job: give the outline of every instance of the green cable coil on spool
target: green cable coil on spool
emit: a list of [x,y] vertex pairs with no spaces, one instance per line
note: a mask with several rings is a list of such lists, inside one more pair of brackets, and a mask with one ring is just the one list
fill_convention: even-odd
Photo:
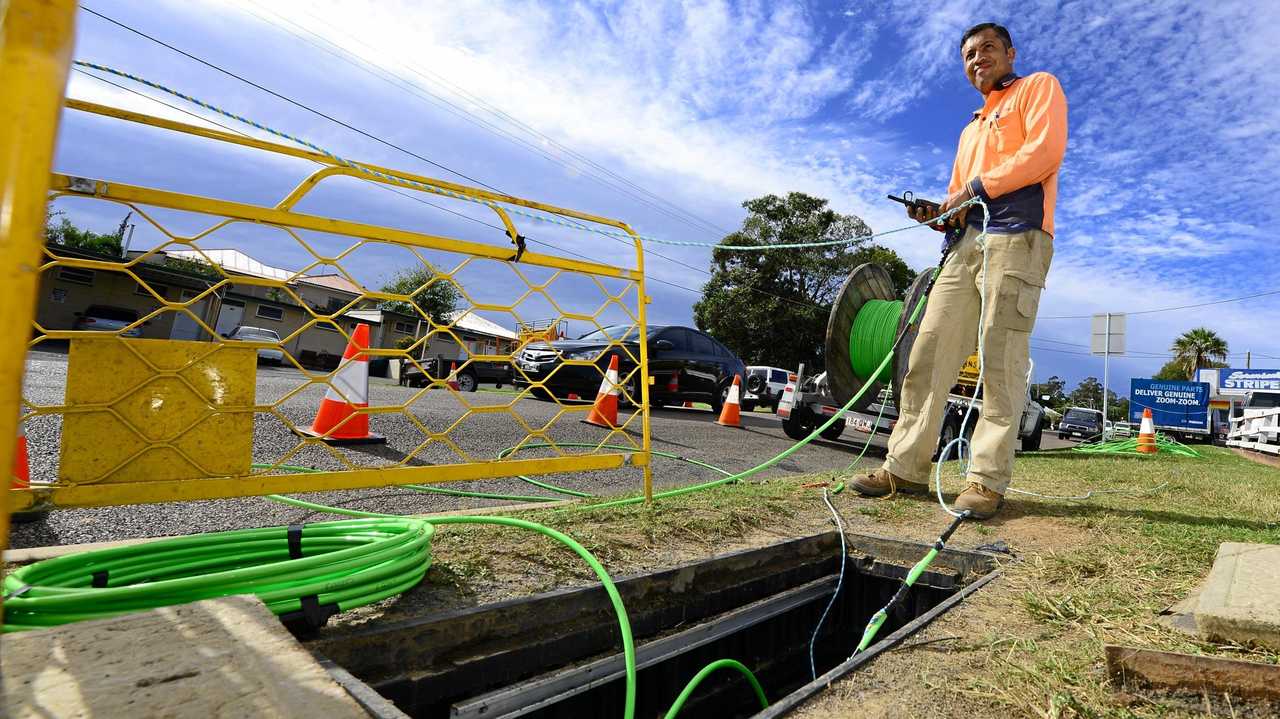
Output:
[[864,382],[890,382],[890,366],[885,366],[877,376],[872,376],[883,358],[893,350],[893,345],[900,319],[904,310],[904,302],[897,300],[870,299],[862,306],[855,319],[849,335],[849,355],[852,369],[855,375]]

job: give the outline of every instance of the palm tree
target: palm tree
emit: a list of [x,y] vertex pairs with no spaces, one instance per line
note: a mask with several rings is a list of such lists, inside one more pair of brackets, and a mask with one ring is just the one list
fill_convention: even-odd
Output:
[[1228,352],[1228,343],[1215,332],[1205,327],[1198,327],[1185,332],[1174,341],[1171,347],[1175,362],[1185,370],[1188,378],[1193,380],[1199,368],[1209,366],[1223,366]]

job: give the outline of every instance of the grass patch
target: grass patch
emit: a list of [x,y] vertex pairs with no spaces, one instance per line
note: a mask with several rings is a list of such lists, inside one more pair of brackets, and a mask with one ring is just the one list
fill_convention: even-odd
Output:
[[[931,716],[1160,717],[1197,715],[1197,711],[1154,697],[1120,699],[1103,671],[1103,644],[1113,643],[1280,663],[1280,653],[1261,648],[1208,642],[1175,631],[1155,621],[1161,611],[1193,590],[1210,568],[1219,544],[1225,541],[1280,543],[1280,472],[1218,448],[1204,448],[1202,458],[1095,456],[1064,451],[1018,457],[1013,487],[1062,498],[1102,490],[1086,501],[1012,494],[996,521],[964,524],[953,539],[953,546],[975,546],[1000,538],[1011,544],[1019,560],[1005,563],[1004,575],[957,611],[982,613],[962,639],[931,652],[917,651],[876,660],[886,671],[873,680]],[[649,570],[728,551],[747,538],[757,543],[829,530],[831,517],[820,501],[821,491],[801,484],[837,478],[831,473],[736,484],[643,505],[578,511],[530,510],[519,515],[567,532],[596,554],[615,575]],[[541,536],[495,527],[451,527],[437,535],[436,557],[449,560],[450,583],[515,575],[523,592],[596,581],[583,563],[557,543]],[[929,541],[948,523],[932,497],[900,497],[890,501],[863,499],[850,490],[834,498],[851,530]],[[844,715],[857,715],[859,690],[831,693],[831,697],[850,696]],[[947,489],[954,493],[963,485],[951,464],[943,468]],[[893,673],[894,661],[909,662]]]

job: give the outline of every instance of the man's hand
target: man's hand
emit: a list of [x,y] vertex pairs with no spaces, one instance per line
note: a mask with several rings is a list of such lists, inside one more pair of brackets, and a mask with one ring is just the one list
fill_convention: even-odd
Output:
[[[938,214],[944,213],[964,203],[972,197],[967,184],[955,192],[949,195],[942,204]],[[971,205],[950,216],[944,222],[934,226],[937,229],[944,230],[948,227],[963,228]]]
[[[939,215],[941,211],[934,206],[918,205],[916,206],[908,206],[906,209],[908,217],[918,222],[923,223],[930,222]],[[946,227],[941,223],[933,223],[928,226],[938,231],[946,231]]]

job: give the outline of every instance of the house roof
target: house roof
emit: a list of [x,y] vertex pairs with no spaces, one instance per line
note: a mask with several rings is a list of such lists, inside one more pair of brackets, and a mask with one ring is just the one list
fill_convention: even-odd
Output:
[[354,295],[362,295],[365,290],[359,285],[354,283],[343,275],[334,273],[336,274],[314,275],[300,277],[298,281],[302,283],[338,290],[350,293]]
[[265,278],[281,280],[290,280],[299,279],[296,272],[266,265],[244,253],[234,249],[205,249],[200,250],[164,250],[167,255],[200,262],[212,262],[231,272]]
[[449,318],[457,327],[477,333],[501,338],[512,339],[519,338],[516,333],[503,327],[496,323],[477,315],[469,310],[461,310],[450,313]]

